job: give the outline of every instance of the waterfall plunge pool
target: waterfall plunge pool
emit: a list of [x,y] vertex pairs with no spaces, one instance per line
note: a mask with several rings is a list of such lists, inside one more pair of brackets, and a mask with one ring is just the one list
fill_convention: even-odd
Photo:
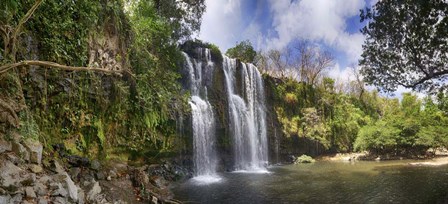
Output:
[[358,162],[354,163],[330,162],[320,161],[313,164],[275,166],[268,168],[269,173],[245,173],[231,172],[218,174],[222,179],[218,182],[200,185],[192,180],[177,184],[173,189],[177,199],[189,203],[446,203],[448,199],[448,166],[411,166],[409,161]]

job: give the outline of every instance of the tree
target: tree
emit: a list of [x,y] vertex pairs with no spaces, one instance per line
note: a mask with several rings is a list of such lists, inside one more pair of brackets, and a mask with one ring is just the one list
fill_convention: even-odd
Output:
[[318,47],[306,41],[296,41],[284,49],[280,50],[270,50],[265,53],[260,52],[261,54],[256,58],[257,65],[275,76],[282,78],[289,78],[304,82],[314,87],[324,74],[324,73],[333,63],[333,56],[329,52]]
[[[282,56],[282,52],[278,50],[270,50],[260,58],[264,60],[261,60],[258,62],[264,62],[264,64],[260,67],[264,67],[263,70],[268,71],[271,75],[276,76],[282,78],[288,77],[287,73],[288,67],[288,63],[287,65],[288,58],[284,56]],[[293,76],[288,76],[291,78],[296,78]]]
[[205,0],[144,0],[140,1],[135,1],[139,4],[143,3],[142,2],[153,5],[158,15],[166,19],[166,20],[174,31],[172,36],[174,40],[185,39],[189,38],[193,33],[199,31],[201,26],[202,16],[206,9]]
[[330,67],[333,63],[333,57],[330,52],[326,51],[314,46],[306,41],[300,41],[293,45],[288,49],[293,49],[288,52],[292,53],[295,57],[292,62],[295,70],[299,70],[301,81],[309,84],[314,86],[318,80],[323,74],[324,71]]
[[362,67],[362,73],[365,77],[365,81],[370,84],[378,86],[384,91],[395,91],[399,85],[419,91],[428,91],[430,92],[446,85],[448,74],[448,2],[443,0],[430,0],[426,1],[418,0],[383,0],[377,2],[373,9],[367,8],[360,12],[361,21],[368,21],[368,24],[360,31],[365,35],[366,39],[363,48],[362,58],[359,63]]
[[328,131],[322,119],[318,114],[316,109],[314,108],[305,108],[301,111],[303,112],[303,116],[300,121],[301,125],[301,129],[299,131],[299,135],[303,137],[308,138],[315,141],[320,143],[321,144],[326,148],[330,148],[330,143],[327,138],[328,135],[327,132]]
[[234,47],[233,48],[229,48],[226,52],[226,55],[232,58],[237,58],[241,60],[243,62],[249,63],[253,63],[257,54],[257,53],[254,49],[250,41],[248,40],[246,40],[239,43]]

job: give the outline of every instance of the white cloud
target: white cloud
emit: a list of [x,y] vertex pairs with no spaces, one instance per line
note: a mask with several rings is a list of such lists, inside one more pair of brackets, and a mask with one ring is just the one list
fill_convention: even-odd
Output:
[[[257,3],[257,8],[242,8],[242,1],[234,0],[206,0],[207,11],[204,15],[199,38],[205,41],[213,43],[219,46],[223,52],[233,46],[238,42],[246,39],[250,39],[256,48],[265,50],[273,48],[278,49],[282,49],[291,42],[297,39],[305,39],[331,48],[341,53],[344,53],[344,63],[337,59],[340,64],[345,63],[347,64],[356,63],[362,52],[362,45],[365,37],[359,32],[353,33],[346,32],[348,18],[359,15],[359,10],[375,0],[367,0],[367,4],[364,0],[264,0]],[[273,21],[269,28],[266,28],[266,22],[257,22],[256,19]],[[262,5],[268,5],[269,11],[263,11]],[[248,14],[242,12],[247,10],[253,9],[255,12]],[[259,18],[253,18],[252,22],[244,21],[255,16],[261,17]]]
[[355,80],[355,76],[352,69],[349,67],[342,67],[342,69],[338,63],[336,63],[334,67],[331,68],[328,72],[328,76],[334,79],[339,82],[346,83]]
[[347,28],[346,21],[350,17],[358,15],[360,9],[365,6],[365,2],[361,0],[301,0],[297,1],[283,0],[270,0],[271,6],[271,12],[273,20],[273,28],[278,36],[266,38],[267,48],[273,48],[280,49],[284,47],[294,40],[300,38],[323,43],[333,48],[346,54],[349,63],[356,62],[362,52],[362,44],[364,39],[363,35],[359,33],[351,34],[344,30]]
[[421,99],[425,98],[427,95],[423,93],[412,91],[412,89],[409,89],[402,86],[399,86],[395,92],[393,92],[393,97],[396,97],[400,99],[401,100],[403,96],[401,95],[404,93],[409,93],[409,92],[415,95],[417,95],[418,98]]
[[224,51],[234,45],[236,41],[240,41],[241,34],[243,29],[241,24],[242,18],[241,4],[239,0],[206,0],[206,9],[201,26],[201,31],[199,37],[201,40],[213,43],[219,46],[222,51]]

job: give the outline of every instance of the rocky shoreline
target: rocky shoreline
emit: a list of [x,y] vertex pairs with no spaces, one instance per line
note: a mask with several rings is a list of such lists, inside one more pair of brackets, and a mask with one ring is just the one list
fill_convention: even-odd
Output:
[[96,160],[90,160],[86,158],[67,154],[63,146],[56,146],[54,151],[51,155],[44,151],[43,145],[39,142],[31,139],[23,140],[21,136],[17,134],[9,141],[0,139],[0,204],[7,203],[42,204],[53,203],[58,204],[71,203],[82,204],[86,203],[107,204],[146,203],[181,203],[173,199],[173,195],[170,190],[170,183],[177,179],[186,177],[190,174],[188,170],[170,162],[148,165],[137,167],[131,166],[124,162],[115,161],[102,163]]
[[446,155],[446,151],[443,152],[434,154],[435,155],[428,156],[416,157],[412,157],[406,158],[402,156],[396,156],[380,155],[382,156],[374,155],[370,155],[366,152],[358,153],[338,153],[334,155],[328,156],[322,156],[317,159],[323,161],[347,162],[364,161],[377,161],[398,160],[402,160],[406,159],[411,160],[423,160],[420,162],[410,162],[409,165],[420,166],[439,166],[448,164],[448,155]]

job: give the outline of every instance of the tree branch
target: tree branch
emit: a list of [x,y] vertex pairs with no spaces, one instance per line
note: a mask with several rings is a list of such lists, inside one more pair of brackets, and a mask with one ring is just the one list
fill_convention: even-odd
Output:
[[1,66],[0,67],[0,74],[6,73],[7,71],[17,67],[33,65],[38,66],[42,66],[46,68],[52,67],[67,71],[87,71],[102,72],[108,74],[112,74],[117,75],[121,77],[123,72],[123,71],[108,70],[103,68],[89,67],[79,67],[69,66],[58,64],[53,62],[45,61],[40,61],[26,60],[16,63],[8,64]]
[[[31,17],[34,13],[37,8],[39,7],[43,0],[36,0],[36,1],[32,7],[31,8],[20,20],[17,26],[14,30],[14,32],[12,36],[12,56],[15,58],[16,49],[16,42],[19,35],[21,31],[23,26]],[[15,60],[14,58],[14,62]]]
[[419,81],[413,83],[409,85],[406,85],[403,87],[408,88],[414,88],[418,85],[423,83],[431,79],[437,78],[437,77],[448,74],[448,70],[442,70],[444,71],[437,72],[430,75],[427,75],[419,80]]

